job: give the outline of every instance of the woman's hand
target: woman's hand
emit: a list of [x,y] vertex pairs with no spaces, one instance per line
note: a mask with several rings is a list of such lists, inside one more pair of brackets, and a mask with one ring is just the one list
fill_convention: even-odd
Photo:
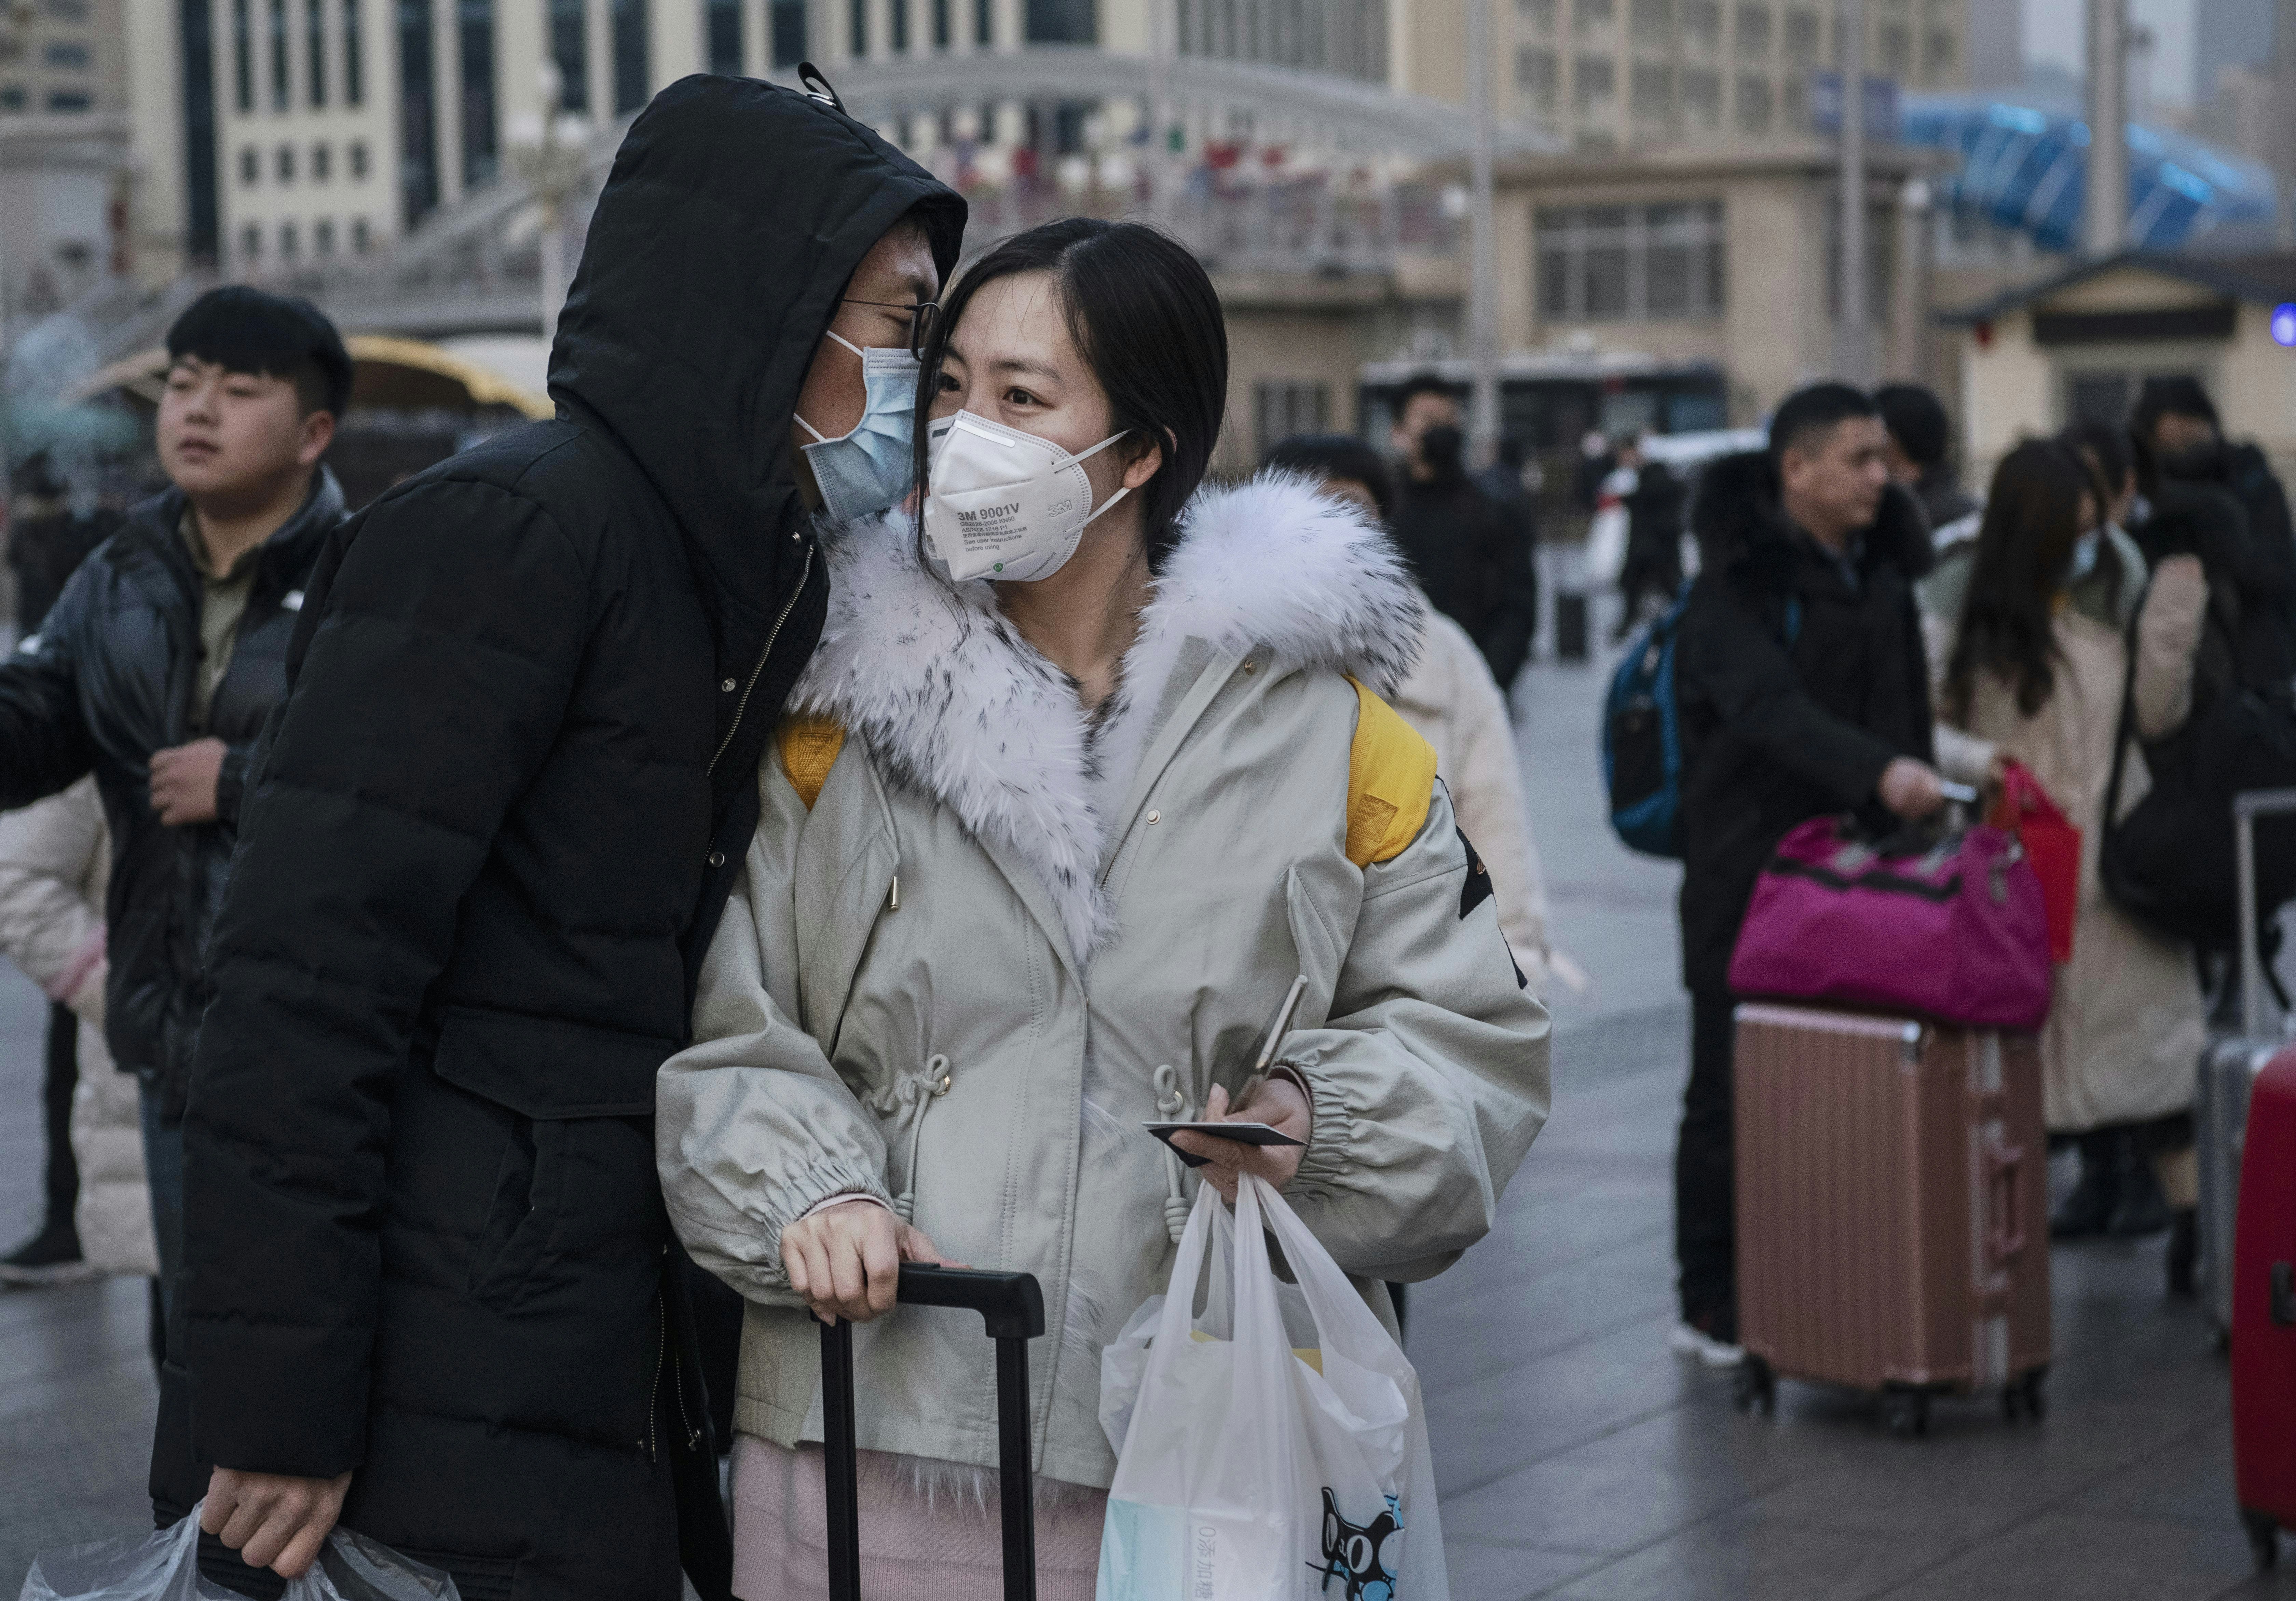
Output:
[[890,1310],[896,1302],[898,1264],[905,1261],[941,1263],[941,1254],[927,1236],[873,1199],[843,1203],[814,1211],[785,1227],[780,1237],[783,1264],[793,1291],[825,1322],[834,1323],[840,1316],[855,1322],[870,1320]]
[[1202,1121],[1262,1122],[1304,1143],[1300,1145],[1254,1145],[1229,1139],[1188,1132],[1175,1133],[1171,1141],[1175,1147],[1209,1161],[1198,1172],[1231,1203],[1235,1200],[1239,1174],[1249,1171],[1282,1191],[1296,1175],[1312,1128],[1312,1108],[1295,1081],[1284,1075],[1272,1075],[1259,1081],[1243,1101],[1230,1108],[1225,1086],[1214,1086]]

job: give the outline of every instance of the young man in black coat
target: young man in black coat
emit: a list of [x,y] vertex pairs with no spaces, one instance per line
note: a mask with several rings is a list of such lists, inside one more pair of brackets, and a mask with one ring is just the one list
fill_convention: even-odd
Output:
[[655,1171],[654,1072],[685,1040],[695,970],[756,825],[758,756],[824,622],[827,587],[797,447],[852,431],[866,400],[859,349],[904,348],[959,252],[964,202],[832,102],[753,80],[695,76],[663,91],[633,126],[598,203],[552,355],[557,417],[499,436],[396,487],[338,533],[314,578],[210,956],[216,998],[201,1033],[186,1134],[186,1277],[153,1462],[154,1502],[163,1520],[207,1497],[202,1523],[250,1569],[301,1572],[336,1519],[452,1573],[465,1599],[676,1601],[682,1567],[705,1598],[727,1593],[731,1555],[685,1300]]
[[1736,1362],[1731,1082],[1734,1036],[1727,967],[1758,875],[1785,833],[1811,817],[1856,810],[1875,827],[1933,813],[1943,803],[1931,758],[1931,719],[1925,658],[1912,586],[1929,563],[1923,516],[1905,490],[1890,482],[1884,460],[1886,436],[1871,399],[1857,390],[1829,382],[1791,395],[1774,415],[1768,451],[1722,458],[1701,475],[1692,520],[1703,560],[1678,636],[1677,691],[1686,751],[1682,810],[1685,869],[1680,897],[1684,975],[1693,1000],[1692,1068],[1678,1140],[1676,1175],[1680,1311],[1675,1349],[1718,1366]]
[[1406,464],[1390,530],[1435,608],[1461,624],[1479,647],[1503,692],[1507,692],[1527,658],[1536,626],[1538,594],[1529,530],[1518,514],[1496,502],[1466,472],[1460,403],[1441,379],[1423,374],[1407,381],[1398,394],[1393,443]]
[[107,902],[106,1043],[120,1068],[138,1077],[164,1310],[181,1262],[183,1115],[199,1021],[212,991],[201,958],[243,819],[246,767],[255,737],[284,687],[283,660],[310,572],[343,511],[340,491],[321,463],[351,388],[353,366],[335,328],[309,304],[235,285],[209,291],[185,310],[168,333],[168,365],[155,427],[159,458],[173,487],[131,509],[122,528],[78,565],[39,626],[0,669],[0,809],[23,806],[94,772],[114,851]]
[[1648,456],[1640,431],[1628,437],[1619,448],[1619,464],[1635,471],[1636,487],[1624,497],[1628,530],[1619,586],[1623,603],[1622,615],[1612,637],[1622,642],[1640,620],[1645,600],[1653,598],[1661,608],[1670,603],[1680,588],[1683,576],[1681,545],[1685,490],[1682,480],[1666,464]]

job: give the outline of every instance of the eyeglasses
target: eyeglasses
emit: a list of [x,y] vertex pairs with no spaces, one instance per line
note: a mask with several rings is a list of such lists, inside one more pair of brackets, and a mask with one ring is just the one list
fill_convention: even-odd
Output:
[[922,361],[931,343],[939,324],[942,308],[938,301],[910,303],[879,302],[853,299],[840,299],[840,304],[855,304],[911,313],[909,348],[912,356]]

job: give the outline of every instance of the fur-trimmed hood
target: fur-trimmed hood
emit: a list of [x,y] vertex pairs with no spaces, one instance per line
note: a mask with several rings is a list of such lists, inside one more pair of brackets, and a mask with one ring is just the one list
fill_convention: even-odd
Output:
[[[1782,575],[1793,565],[1800,539],[1782,505],[1782,491],[1776,470],[1765,451],[1737,453],[1717,459],[1701,472],[1690,525],[1698,540],[1702,567],[1717,571],[1766,570]],[[1910,581],[1924,576],[1935,562],[1925,518],[1912,495],[1894,482],[1886,488],[1874,521],[1864,530],[1862,566],[1893,566]]]
[[1391,543],[1354,507],[1289,474],[1268,473],[1235,488],[1206,489],[1192,502],[1122,667],[1119,689],[1096,719],[1086,717],[1071,679],[1028,645],[1003,615],[988,581],[943,582],[920,562],[911,520],[899,512],[851,524],[826,541],[832,595],[819,648],[791,697],[792,709],[834,718],[862,743],[886,778],[946,804],[970,832],[1033,866],[1059,909],[1072,955],[1082,964],[1112,931],[1099,877],[1111,825],[1163,716],[1178,697],[1167,692],[1191,640],[1233,659],[1264,647],[1270,684],[1287,672],[1320,669],[1346,672],[1389,694],[1415,663],[1424,604]]

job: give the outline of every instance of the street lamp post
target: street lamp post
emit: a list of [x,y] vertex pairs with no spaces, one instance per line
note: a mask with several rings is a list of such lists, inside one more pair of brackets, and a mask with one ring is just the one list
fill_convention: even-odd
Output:
[[2088,113],[2089,133],[2084,215],[2084,246],[2092,259],[2111,256],[2124,247],[2128,219],[2127,106],[2127,0],[2091,0],[2088,11]]
[[1475,461],[1485,464],[1495,457],[1499,433],[1497,297],[1493,188],[1494,135],[1488,40],[1490,0],[1467,0],[1466,70],[1472,125],[1470,272],[1468,331],[1472,372],[1470,424]]
[[541,332],[545,349],[554,342],[558,318],[567,293],[569,277],[565,248],[564,202],[583,174],[587,160],[586,124],[579,116],[562,113],[562,79],[555,61],[545,56],[539,68],[542,110],[537,137],[512,142],[509,155],[513,168],[529,186],[538,209],[540,271],[538,290]]
[[1871,382],[1865,105],[1865,0],[1840,0],[1837,31],[1840,74],[1840,322],[1836,338],[1835,367],[1841,381],[1862,387]]

